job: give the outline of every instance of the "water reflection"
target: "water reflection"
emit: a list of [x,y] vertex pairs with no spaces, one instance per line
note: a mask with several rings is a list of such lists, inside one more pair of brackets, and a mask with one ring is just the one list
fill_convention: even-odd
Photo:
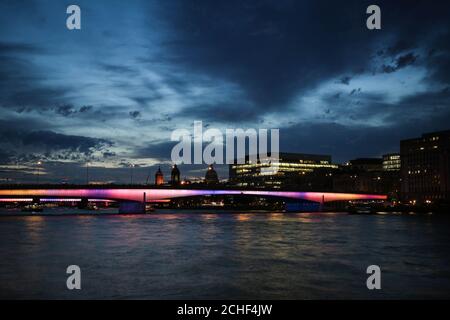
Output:
[[237,221],[242,222],[247,221],[251,219],[251,214],[245,213],[237,213],[239,214],[235,214],[234,217]]
[[204,220],[208,221],[209,220],[216,220],[218,217],[218,215],[214,213],[209,213],[205,214],[201,214],[201,218]]
[[449,219],[439,219],[435,216],[385,215],[358,216],[335,213],[244,213],[162,211],[147,215],[74,217],[9,217],[0,219],[0,298],[71,298],[58,276],[67,265],[75,263],[82,266],[87,285],[80,294],[82,298],[167,298],[190,299],[204,298],[217,299],[246,298],[251,299],[370,298],[374,295],[365,288],[366,266],[379,263],[386,272],[380,297],[393,298],[450,298],[449,250],[450,246]]
[[285,219],[283,218],[285,218],[283,213],[272,213],[268,215],[268,219],[271,221],[281,221]]
[[41,216],[30,216],[25,218],[26,235],[29,239],[31,241],[34,243],[39,243],[42,238],[42,235],[43,227],[46,222],[45,218]]

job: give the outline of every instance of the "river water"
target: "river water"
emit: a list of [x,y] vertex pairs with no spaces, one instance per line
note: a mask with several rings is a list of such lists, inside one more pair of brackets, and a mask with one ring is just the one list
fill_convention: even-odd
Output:
[[[450,218],[434,215],[391,214],[385,215],[349,215],[341,213],[230,213],[220,212],[160,210],[151,215],[119,215],[23,216],[0,216],[0,298],[17,299],[241,299],[409,299],[450,298]],[[66,286],[66,267],[77,264],[81,269],[81,290],[68,290]],[[381,269],[381,290],[368,290],[366,286],[366,267],[377,264]],[[65,209],[55,209],[54,213],[70,213]]]

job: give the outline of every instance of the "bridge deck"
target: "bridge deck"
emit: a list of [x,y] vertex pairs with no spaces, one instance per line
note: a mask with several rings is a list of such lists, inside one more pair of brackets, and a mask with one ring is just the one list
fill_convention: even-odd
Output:
[[19,197],[36,198],[43,197],[66,198],[90,198],[121,201],[143,201],[145,192],[145,197],[147,201],[161,200],[184,197],[202,196],[209,195],[236,195],[265,196],[304,200],[319,202],[325,202],[349,200],[387,200],[387,195],[348,193],[316,192],[284,191],[249,190],[227,189],[177,189],[145,188],[61,188],[45,189],[34,188],[32,189],[6,189],[0,190],[0,197],[5,198],[15,198]]

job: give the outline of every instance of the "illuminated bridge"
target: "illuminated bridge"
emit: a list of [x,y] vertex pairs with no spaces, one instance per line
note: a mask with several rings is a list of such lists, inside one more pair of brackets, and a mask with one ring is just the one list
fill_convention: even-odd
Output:
[[154,202],[168,200],[176,198],[215,195],[242,195],[268,197],[276,197],[288,199],[301,200],[323,203],[337,201],[362,200],[387,200],[387,195],[344,193],[316,192],[282,191],[252,190],[220,189],[185,189],[137,188],[112,188],[108,187],[96,188],[53,188],[7,189],[0,189],[0,201],[23,201],[27,199],[31,201],[38,199],[42,200],[47,198],[58,199],[88,199],[109,200],[121,202]]

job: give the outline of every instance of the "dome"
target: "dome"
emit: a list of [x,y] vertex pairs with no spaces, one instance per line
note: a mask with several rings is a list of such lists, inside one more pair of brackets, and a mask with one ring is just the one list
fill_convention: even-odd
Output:
[[208,169],[205,176],[205,182],[208,184],[214,184],[219,182],[218,176],[216,171],[214,169],[212,165],[211,164],[208,168]]

